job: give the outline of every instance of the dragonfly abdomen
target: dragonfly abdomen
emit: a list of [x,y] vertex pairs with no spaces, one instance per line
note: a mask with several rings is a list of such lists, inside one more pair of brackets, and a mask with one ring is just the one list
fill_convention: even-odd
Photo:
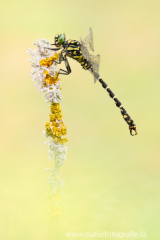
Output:
[[137,135],[136,124],[135,126],[134,122],[128,114],[126,110],[123,107],[121,103],[116,97],[115,95],[108,86],[102,79],[100,76],[98,79],[100,83],[101,83],[103,88],[106,89],[109,94],[110,97],[113,98],[114,102],[115,101],[116,106],[120,108],[122,116],[129,126],[129,128],[131,135],[133,135],[132,132],[133,129],[135,131],[135,135]]

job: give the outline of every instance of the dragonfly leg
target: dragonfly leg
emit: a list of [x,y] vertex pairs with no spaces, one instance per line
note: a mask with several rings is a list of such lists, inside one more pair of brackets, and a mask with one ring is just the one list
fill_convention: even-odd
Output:
[[[63,51],[61,51],[59,59],[59,61],[51,60],[50,61],[54,62],[58,64],[59,64],[63,61],[65,61],[65,64],[67,71],[62,69],[60,69],[59,74],[67,75],[71,73],[71,69],[68,61],[65,54],[65,56],[63,56]],[[61,72],[62,71],[64,72]]]
[[65,55],[63,60],[65,61],[65,64],[67,71],[62,69],[59,70],[61,71],[65,72],[63,73],[59,72],[59,74],[68,75],[71,73],[71,69],[68,61],[66,57]]
[[[65,71],[66,70],[60,69],[60,71],[63,71],[63,72],[59,72],[59,74],[62,74],[62,75],[69,75],[68,71]],[[65,72],[63,73],[63,72]]]
[[61,49],[59,48],[50,48],[44,47],[47,49],[57,51]]
[[62,54],[62,52],[60,53],[59,62],[54,60],[49,60],[56,63],[59,64],[64,60]]

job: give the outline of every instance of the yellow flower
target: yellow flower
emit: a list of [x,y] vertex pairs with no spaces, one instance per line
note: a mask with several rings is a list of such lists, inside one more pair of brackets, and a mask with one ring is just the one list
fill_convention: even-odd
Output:
[[45,66],[50,67],[54,62],[55,61],[59,59],[59,57],[60,53],[55,53],[52,57],[43,59],[40,61],[40,65],[43,66]]
[[51,85],[57,83],[55,82],[60,81],[60,78],[58,78],[58,72],[56,72],[55,76],[51,77],[48,72],[49,71],[44,70],[44,72],[42,73],[46,74],[45,80],[44,80],[47,84]]
[[46,131],[47,135],[53,135],[51,127],[49,122],[46,122],[45,128],[46,126]]
[[[47,135],[49,132],[53,137],[54,140],[63,144],[69,140],[66,138],[62,138],[62,135],[66,135],[67,133],[67,129],[65,125],[64,124],[62,117],[63,115],[61,111],[60,104],[58,103],[53,103],[52,101],[51,106],[50,123],[48,121],[46,124],[46,131]],[[50,124],[51,122],[51,126]],[[52,131],[52,134],[51,133]]]

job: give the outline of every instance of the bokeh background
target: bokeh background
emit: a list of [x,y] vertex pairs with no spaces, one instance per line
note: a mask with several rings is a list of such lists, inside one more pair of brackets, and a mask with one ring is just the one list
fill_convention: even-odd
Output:
[[[66,239],[65,232],[131,232],[146,232],[148,240],[158,239],[160,235],[159,227],[160,199],[160,125],[160,113],[159,109],[160,99],[160,2],[147,0],[96,0],[80,1],[30,0],[0,1],[0,29],[1,33],[0,48],[1,83],[0,88],[0,110],[1,114],[0,149],[0,159],[1,163],[0,172],[0,234],[2,240],[37,240]],[[72,70],[70,76],[61,76],[63,101],[61,105],[68,131],[68,149],[67,160],[61,170],[61,176],[66,184],[60,203],[62,214],[59,220],[52,222],[45,222],[46,196],[48,185],[46,167],[53,167],[55,163],[48,160],[48,148],[44,143],[45,139],[42,133],[45,123],[49,118],[50,105],[45,102],[45,98],[36,90],[30,76],[31,67],[29,60],[28,48],[34,49],[33,42],[37,39],[44,38],[52,42],[56,33],[65,33],[68,39],[83,39],[87,34],[90,26],[93,31],[95,52],[101,55],[100,74],[124,106],[137,125],[138,135],[134,137],[130,136],[128,126],[123,119],[118,109],[98,82],[94,86],[92,75],[82,69],[76,61],[69,59]]]

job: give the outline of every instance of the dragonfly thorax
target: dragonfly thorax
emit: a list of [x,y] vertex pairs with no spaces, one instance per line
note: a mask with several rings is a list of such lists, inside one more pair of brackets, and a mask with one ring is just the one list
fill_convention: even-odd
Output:
[[84,69],[86,70],[90,68],[91,66],[91,65],[87,59],[83,56],[81,49],[81,45],[79,41],[75,40],[68,40],[63,43],[64,51],[67,54],[65,55],[79,62],[83,68]]

